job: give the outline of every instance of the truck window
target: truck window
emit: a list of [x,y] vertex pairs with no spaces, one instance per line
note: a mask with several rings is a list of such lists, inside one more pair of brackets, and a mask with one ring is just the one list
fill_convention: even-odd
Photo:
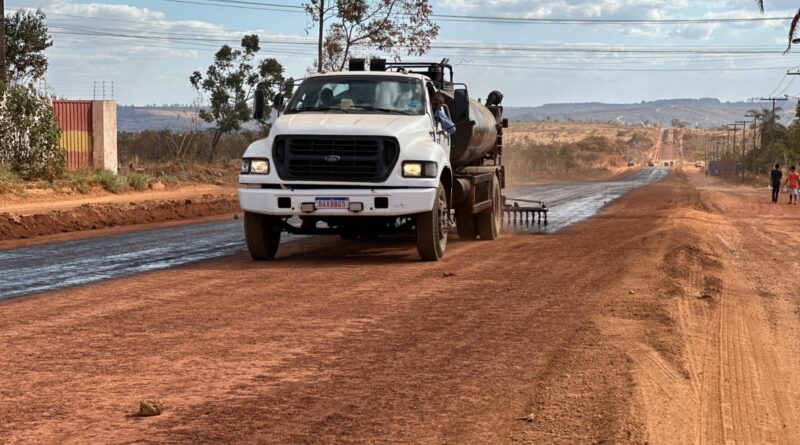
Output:
[[287,106],[285,113],[317,112],[334,111],[351,113],[380,114],[396,114],[419,115],[424,114],[425,104],[422,81],[413,78],[388,76],[362,76],[339,75],[335,76],[324,76],[307,79],[300,85]]

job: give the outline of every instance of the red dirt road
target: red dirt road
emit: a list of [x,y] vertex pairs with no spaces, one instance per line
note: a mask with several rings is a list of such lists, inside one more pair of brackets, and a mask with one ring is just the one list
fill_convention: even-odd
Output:
[[[609,206],[602,215],[560,234],[548,236],[508,235],[492,243],[453,241],[442,263],[419,263],[411,242],[347,243],[332,239],[310,239],[282,247],[283,257],[274,263],[252,263],[244,254],[185,267],[0,303],[0,440],[10,443],[408,443],[412,444],[601,443],[798,443],[798,339],[798,302],[788,281],[797,265],[784,237],[800,242],[793,229],[800,208],[763,205],[758,194],[725,190],[701,177],[676,171],[667,180],[635,191]],[[160,417],[134,417],[140,399],[161,397],[168,408]]]

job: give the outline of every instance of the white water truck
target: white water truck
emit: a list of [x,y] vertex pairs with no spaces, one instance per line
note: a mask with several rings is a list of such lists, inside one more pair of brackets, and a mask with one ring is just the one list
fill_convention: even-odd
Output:
[[[504,214],[505,171],[501,163],[503,130],[509,123],[503,118],[502,93],[492,92],[483,104],[469,98],[466,85],[454,83],[452,67],[445,60],[439,63],[391,63],[378,59],[370,60],[352,59],[348,71],[312,75],[302,81],[274,123],[267,138],[253,142],[242,157],[239,194],[247,247],[253,260],[267,260],[275,257],[282,233],[317,235],[338,235],[345,239],[373,239],[382,235],[415,232],[419,257],[433,262],[444,257],[449,232],[454,225],[461,240],[494,240],[499,236]],[[444,110],[457,127],[453,136],[444,131],[431,102],[440,92],[444,100]],[[257,93],[255,118],[263,118],[264,94]],[[276,109],[283,105],[282,96],[276,97]],[[507,206],[512,213],[522,208]]]

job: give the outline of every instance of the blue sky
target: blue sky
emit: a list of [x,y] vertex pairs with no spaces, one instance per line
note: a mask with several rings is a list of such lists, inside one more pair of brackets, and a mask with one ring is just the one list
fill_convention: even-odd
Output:
[[[773,94],[800,95],[800,82],[785,76],[786,68],[800,65],[798,54],[781,55],[788,22],[767,22],[692,24],[575,25],[509,24],[441,21],[441,32],[434,46],[482,46],[480,50],[434,48],[429,59],[449,57],[456,66],[457,79],[470,85],[471,95],[482,96],[495,89],[505,92],[507,105],[535,105],[558,102],[633,102],[666,98],[715,97],[725,100],[740,100]],[[51,64],[47,83],[58,95],[73,98],[92,98],[95,80],[102,96],[102,80],[107,82],[106,96],[110,96],[112,81],[116,100],[121,104],[189,103],[196,99],[187,79],[193,70],[203,70],[211,61],[215,48],[224,43],[236,44],[245,33],[257,32],[263,40],[292,42],[292,44],[264,44],[263,55],[277,57],[287,69],[287,75],[302,76],[313,61],[315,49],[307,32],[308,20],[303,13],[237,9],[153,0],[86,2],[75,0],[6,0],[6,9],[41,7],[46,12],[56,45],[47,52]],[[759,17],[751,0],[712,1],[660,0],[434,0],[434,12],[440,14],[570,19],[646,19]],[[724,54],[654,54],[646,52],[585,52],[587,48],[594,50],[651,50],[656,46],[662,50],[715,49]],[[790,16],[800,1],[766,2],[766,16]],[[87,31],[162,36],[159,40],[150,40],[84,35]],[[509,51],[508,45],[536,45],[560,50],[556,52]],[[206,43],[176,41],[164,36],[200,36]],[[277,4],[298,5],[300,0],[253,0]]]

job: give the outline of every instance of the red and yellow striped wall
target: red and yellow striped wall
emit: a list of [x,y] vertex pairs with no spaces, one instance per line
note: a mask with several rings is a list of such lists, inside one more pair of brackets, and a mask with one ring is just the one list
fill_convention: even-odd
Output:
[[92,136],[93,132],[92,123],[92,101],[74,101],[54,100],[53,105],[54,112],[59,126],[62,132],[61,139],[61,147],[65,150],[68,169],[75,170],[92,166],[93,141]]

